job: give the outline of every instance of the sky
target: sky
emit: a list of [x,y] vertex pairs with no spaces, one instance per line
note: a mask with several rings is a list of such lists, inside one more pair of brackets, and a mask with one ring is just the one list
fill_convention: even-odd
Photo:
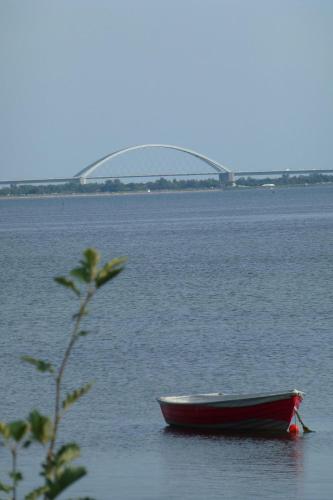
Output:
[[71,176],[99,158],[119,149],[138,144],[153,143],[173,144],[198,151],[236,171],[273,169],[332,168],[333,106],[333,0],[0,0],[0,130],[1,146],[0,179],[9,179]]

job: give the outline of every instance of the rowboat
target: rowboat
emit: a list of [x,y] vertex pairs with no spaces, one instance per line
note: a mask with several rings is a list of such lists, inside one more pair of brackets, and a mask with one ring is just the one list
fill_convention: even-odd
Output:
[[216,393],[159,397],[157,400],[160,405],[162,413],[167,424],[180,427],[238,432],[259,432],[263,431],[274,432],[287,432],[293,416],[299,407],[304,396],[303,392],[294,389],[284,392],[270,393],[230,395],[221,393]]

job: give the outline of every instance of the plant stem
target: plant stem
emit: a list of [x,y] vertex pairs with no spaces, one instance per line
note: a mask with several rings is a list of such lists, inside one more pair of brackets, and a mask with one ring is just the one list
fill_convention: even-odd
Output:
[[17,450],[16,445],[13,445],[11,448],[12,460],[12,481],[13,487],[12,485],[13,491],[12,489],[13,495],[13,500],[16,500],[16,485],[17,481],[16,477],[17,467]]
[[61,418],[60,410],[62,381],[63,379],[65,369],[72,350],[78,338],[81,321],[85,313],[86,308],[95,293],[95,288],[89,288],[87,292],[86,296],[80,305],[79,311],[75,317],[75,323],[71,334],[69,343],[63,357],[56,379],[56,390],[54,411],[54,415],[53,426],[54,424],[53,434],[47,453],[47,463],[51,462],[54,452],[57,437],[58,429]]

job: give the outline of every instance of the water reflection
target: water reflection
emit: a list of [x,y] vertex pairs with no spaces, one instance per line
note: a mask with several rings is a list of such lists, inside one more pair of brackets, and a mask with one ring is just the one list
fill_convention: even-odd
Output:
[[287,432],[275,433],[277,432],[271,433],[267,431],[263,431],[249,432],[250,431],[242,432],[229,431],[214,429],[199,429],[167,426],[163,429],[163,433],[172,435],[176,436],[187,437],[206,437],[217,438],[217,437],[246,439],[246,438],[270,440],[283,440],[291,441],[298,440],[303,438],[303,434],[292,434]]
[[196,433],[192,430],[167,427],[162,431],[161,450],[161,458],[163,465],[165,484],[173,485],[170,497],[178,495],[183,498],[190,498],[188,491],[196,491],[197,498],[205,496],[205,489],[209,484],[210,492],[210,497],[214,498],[223,487],[225,498],[268,498],[273,494],[278,497],[279,491],[290,492],[291,497],[302,498],[304,464],[303,451],[304,435],[292,436],[286,433],[282,435],[225,433],[200,431]]

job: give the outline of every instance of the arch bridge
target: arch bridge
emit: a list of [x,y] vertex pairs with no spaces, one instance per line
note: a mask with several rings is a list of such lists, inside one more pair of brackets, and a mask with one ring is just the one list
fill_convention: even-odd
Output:
[[[156,148],[174,150],[184,153],[196,158],[209,165],[213,169],[213,173],[218,173],[220,181],[225,184],[230,184],[234,183],[234,174],[231,170],[214,160],[193,150],[174,145],[162,144],[143,144],[129,147],[115,151],[101,158],[78,172],[74,177],[74,178],[79,180],[81,184],[85,184],[89,176],[105,163],[120,156],[135,150],[150,149]],[[126,177],[150,177],[150,175],[134,175],[132,176],[123,176]],[[182,175],[191,175],[189,174],[174,174],[175,176]],[[162,174],[157,176],[164,176]],[[122,176],[118,176],[120,179]]]

